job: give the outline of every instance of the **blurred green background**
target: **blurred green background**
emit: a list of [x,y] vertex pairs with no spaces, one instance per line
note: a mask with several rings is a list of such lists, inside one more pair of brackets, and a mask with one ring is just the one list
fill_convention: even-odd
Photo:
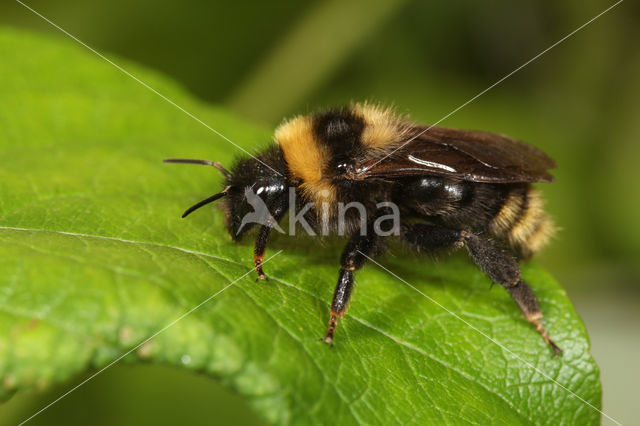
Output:
[[[358,100],[368,99],[390,103],[423,124],[437,121],[614,3],[598,0],[553,2],[528,0],[480,2],[469,0],[422,2],[404,0],[231,2],[126,0],[50,1],[32,0],[25,3],[117,62],[122,57],[164,72],[203,100],[224,106],[267,127],[274,127],[283,117]],[[624,423],[636,423],[636,383],[640,382],[640,370],[635,366],[640,350],[637,328],[640,318],[640,166],[640,20],[640,3],[626,1],[441,123],[446,126],[503,132],[542,148],[559,162],[554,185],[542,185],[550,211],[561,229],[552,245],[537,258],[566,288],[588,328],[604,386],[604,412]],[[207,424],[262,423],[238,397],[208,379],[165,367],[124,365],[112,368],[35,420],[32,424],[85,424],[89,417],[96,424]],[[19,395],[0,409],[0,423],[21,421],[69,388],[63,387]],[[0,24],[30,29],[59,38],[67,37],[18,3],[6,1],[0,5]],[[211,143],[226,143],[212,133]]]

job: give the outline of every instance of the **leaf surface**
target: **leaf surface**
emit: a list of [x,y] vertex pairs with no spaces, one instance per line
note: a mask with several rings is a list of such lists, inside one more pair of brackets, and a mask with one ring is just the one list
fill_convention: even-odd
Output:
[[[339,243],[320,245],[308,238],[277,237],[266,256],[278,255],[264,267],[271,281],[256,283],[251,270],[252,241],[233,244],[224,229],[222,212],[215,208],[202,209],[185,220],[178,218],[185,207],[220,190],[222,181],[213,168],[161,164],[164,157],[206,158],[229,165],[241,152],[196,121],[96,56],[72,43],[5,29],[0,30],[0,95],[0,356],[1,394],[6,398],[17,390],[63,382],[86,370],[103,367],[220,291],[225,290],[127,356],[124,360],[166,363],[205,372],[242,393],[269,422],[352,423],[597,424],[600,414],[569,392],[599,408],[601,395],[598,368],[590,355],[588,336],[564,291],[549,275],[532,264],[524,267],[524,275],[538,295],[548,328],[565,353],[555,358],[503,289],[495,286],[465,258],[456,256],[433,263],[431,259],[407,255],[399,249],[380,259],[383,265],[477,329],[477,331],[372,263],[357,274],[358,285],[347,318],[341,322],[333,349],[321,342],[338,269]],[[247,123],[222,110],[198,102],[161,75],[115,59],[143,81],[251,152],[271,141],[270,131]],[[481,335],[478,330],[505,346],[508,351]]]

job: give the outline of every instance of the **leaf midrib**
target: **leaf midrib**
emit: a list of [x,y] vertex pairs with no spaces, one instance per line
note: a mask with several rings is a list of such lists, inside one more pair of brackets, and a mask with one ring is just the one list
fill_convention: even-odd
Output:
[[89,238],[104,240],[136,245],[136,244],[150,246],[172,249],[187,253],[192,255],[212,258],[241,266],[246,266],[245,264],[226,258],[199,251],[161,243],[144,241],[139,241],[114,237],[65,231],[34,228],[13,227],[7,226],[0,226],[0,230],[4,230],[30,232],[52,233],[70,236]]

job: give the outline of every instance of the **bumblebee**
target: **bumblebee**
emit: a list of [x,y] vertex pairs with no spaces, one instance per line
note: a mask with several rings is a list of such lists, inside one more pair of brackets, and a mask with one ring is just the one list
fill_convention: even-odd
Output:
[[[541,323],[542,314],[533,291],[522,278],[518,262],[529,258],[548,242],[554,227],[544,210],[541,195],[532,186],[532,182],[553,182],[548,170],[556,166],[555,162],[540,150],[502,134],[418,125],[386,108],[366,103],[357,103],[349,106],[292,118],[279,126],[274,134],[275,144],[255,157],[242,159],[228,172],[220,163],[201,160],[169,159],[164,161],[213,165],[222,172],[226,181],[225,190],[190,207],[182,216],[223,197],[227,229],[235,241],[241,239],[255,224],[242,222],[247,214],[254,211],[248,192],[256,194],[268,209],[269,214],[258,230],[254,253],[254,266],[260,280],[266,278],[262,265],[269,236],[291,207],[290,187],[297,207],[310,206],[303,214],[305,221],[317,232],[345,234],[348,240],[340,258],[340,270],[331,306],[328,328],[324,340],[332,345],[339,318],[344,318],[354,283],[354,273],[363,267],[367,259],[384,253],[389,238],[398,238],[417,251],[429,253],[444,249],[466,248],[471,260],[493,281],[506,289],[522,312],[556,354],[562,353]],[[374,229],[380,219],[399,212],[400,220],[395,228]],[[358,209],[343,209],[350,203],[357,203]]]

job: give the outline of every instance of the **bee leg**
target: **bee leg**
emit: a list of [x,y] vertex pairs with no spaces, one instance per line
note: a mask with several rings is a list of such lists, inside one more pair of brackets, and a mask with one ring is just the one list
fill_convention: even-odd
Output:
[[258,275],[256,281],[261,280],[267,280],[267,277],[264,272],[262,266],[269,236],[273,228],[278,226],[278,223],[287,211],[285,203],[276,207],[276,215],[268,219],[267,223],[261,226],[255,243],[253,259],[254,261],[254,268]]
[[271,231],[272,227],[265,225],[263,225],[260,229],[255,243],[253,259],[254,261],[254,267],[258,275],[256,281],[261,280],[265,280],[268,278],[263,271],[262,265],[267,245],[269,235]]
[[521,272],[514,257],[494,246],[490,241],[468,231],[452,229],[430,224],[403,224],[401,229],[403,238],[420,251],[434,251],[440,249],[466,247],[473,262],[496,283],[504,287],[510,294],[519,307],[526,320],[532,324],[556,354],[561,354],[561,350],[552,340],[541,322],[542,314],[539,308],[535,295],[525,281],[521,279]]
[[476,265],[490,277],[492,281],[504,287],[518,305],[526,320],[531,323],[542,336],[544,340],[553,350],[556,355],[563,352],[549,336],[548,332],[541,323],[542,314],[533,291],[521,277],[521,272],[515,258],[507,253],[495,247],[489,240],[467,231],[460,231],[470,256]]
[[331,306],[330,318],[327,332],[324,341],[332,346],[334,334],[338,323],[338,318],[344,318],[348,305],[354,282],[354,271],[358,270],[365,264],[367,257],[373,256],[379,253],[383,247],[380,238],[374,232],[370,232],[363,237],[359,234],[352,236],[342,253],[341,258],[341,266],[337,285],[335,289]]
[[543,316],[540,310],[534,293],[524,280],[520,279],[516,285],[507,289],[520,308],[527,321],[531,323],[541,335],[546,343],[550,346],[556,355],[560,355],[562,351],[550,337],[548,332],[543,326],[541,320]]

